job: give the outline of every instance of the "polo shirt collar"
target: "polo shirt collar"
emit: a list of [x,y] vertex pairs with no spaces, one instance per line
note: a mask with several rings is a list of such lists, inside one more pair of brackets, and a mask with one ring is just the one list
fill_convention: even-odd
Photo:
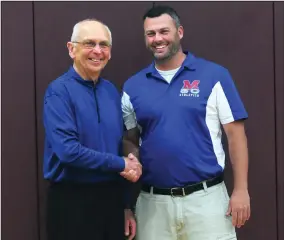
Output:
[[[184,61],[181,66],[181,68],[182,68],[192,71],[196,70],[196,60],[195,56],[187,51],[184,51],[184,54],[186,54],[186,57]],[[146,74],[147,76],[151,75],[155,73],[157,73],[157,71],[155,67],[155,61],[153,61],[146,69]]]
[[[79,82],[84,85],[92,87],[94,86],[94,81],[90,80],[86,80],[81,77],[76,71],[73,66],[70,66],[69,70],[68,70],[67,74],[72,77]],[[99,77],[97,82],[96,85],[97,86],[101,81],[101,77]]]

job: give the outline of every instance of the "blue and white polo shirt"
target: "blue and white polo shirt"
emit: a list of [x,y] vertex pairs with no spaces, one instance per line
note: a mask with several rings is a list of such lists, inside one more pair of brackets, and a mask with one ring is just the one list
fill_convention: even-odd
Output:
[[124,85],[122,101],[122,107],[125,126],[128,130],[138,126],[141,132],[140,160],[143,166],[142,183],[162,188],[179,187],[209,179],[218,175],[223,171],[225,163],[225,155],[221,140],[221,124],[227,124],[240,119],[246,119],[248,116],[234,83],[227,69],[215,63],[196,57],[190,53],[186,52],[187,56],[180,68],[165,72],[156,70],[154,62],[149,66],[128,79]]

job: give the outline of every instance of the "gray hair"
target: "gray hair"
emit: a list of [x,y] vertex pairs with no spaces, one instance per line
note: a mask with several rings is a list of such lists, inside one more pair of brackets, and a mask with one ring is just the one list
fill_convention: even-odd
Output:
[[82,23],[89,22],[97,22],[102,24],[106,29],[109,35],[110,39],[110,43],[112,46],[112,35],[110,30],[108,26],[102,22],[96,19],[86,19],[84,20],[83,20],[79,22],[74,25],[72,34],[71,38],[71,42],[73,42],[77,41],[79,34],[80,26]]

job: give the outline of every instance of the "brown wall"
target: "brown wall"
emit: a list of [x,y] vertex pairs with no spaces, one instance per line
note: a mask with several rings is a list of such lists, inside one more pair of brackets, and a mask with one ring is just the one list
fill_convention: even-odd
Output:
[[[42,125],[42,98],[48,83],[64,72],[71,63],[67,53],[66,42],[70,39],[73,25],[80,20],[91,17],[99,18],[111,28],[114,41],[112,58],[103,75],[121,87],[126,78],[151,62],[151,57],[145,49],[143,40],[142,15],[154,2],[39,2],[2,2],[2,9],[2,215],[2,240],[45,240],[44,218],[45,196],[45,183],[42,178],[42,163],[44,131]],[[249,119],[246,125],[250,154],[250,173],[249,178],[252,209],[252,218],[245,227],[238,231],[239,240],[261,239],[284,240],[284,154],[283,150],[284,138],[284,107],[284,75],[283,71],[284,61],[284,2],[166,2],[178,11],[185,30],[185,35],[182,43],[184,48],[201,57],[220,63],[229,69],[236,83],[249,114]],[[232,173],[230,167],[226,171],[226,183],[232,190]]]
[[34,74],[35,64],[34,60],[33,17],[33,7],[31,2],[6,2],[1,4],[1,32],[1,67],[2,71],[1,82],[1,101],[2,107],[1,120],[1,128],[2,132],[1,141],[2,154],[1,161],[2,164],[1,169],[2,186],[1,197],[2,206],[1,211],[2,217],[1,236],[3,240],[34,240],[38,239],[38,214],[39,204],[38,200],[37,161],[36,154],[37,150],[36,131],[35,88],[35,78]]
[[274,52],[275,60],[274,64],[275,70],[275,100],[277,104],[275,104],[276,128],[276,158],[277,166],[276,170],[277,182],[277,203],[278,217],[277,215],[278,223],[278,239],[284,239],[284,145],[284,82],[284,2],[275,2],[273,10],[274,12]]
[[[273,2],[260,3],[254,2],[196,2],[190,3],[178,2],[170,4],[179,12],[185,31],[185,37],[182,45],[197,54],[221,64],[229,69],[234,79],[247,110],[249,114],[249,118],[246,123],[246,129],[248,137],[250,160],[249,188],[252,207],[252,217],[245,227],[238,230],[238,240],[255,239],[277,239],[277,214],[275,185],[276,187],[275,171],[276,167],[275,154],[275,107],[274,90],[273,21]],[[229,168],[226,172],[226,182],[230,190],[232,189],[232,172]],[[264,95],[271,96],[264,102]],[[264,176],[270,176],[263,181],[259,182]],[[265,127],[266,126],[273,126],[273,128]],[[270,228],[266,226],[271,223]]]

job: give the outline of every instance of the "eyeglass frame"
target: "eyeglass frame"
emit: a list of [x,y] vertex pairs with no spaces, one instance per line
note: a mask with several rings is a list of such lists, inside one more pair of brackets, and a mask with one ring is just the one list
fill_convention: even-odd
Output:
[[[99,46],[99,47],[102,51],[106,51],[109,50],[109,49],[112,45],[106,41],[103,41],[98,43],[94,41],[90,40],[86,40],[81,42],[77,41],[72,41],[72,43],[75,43],[82,44],[83,48],[91,50],[95,48],[98,44]],[[101,43],[108,43],[104,46],[101,46]],[[86,46],[86,44],[91,44],[94,46]]]

